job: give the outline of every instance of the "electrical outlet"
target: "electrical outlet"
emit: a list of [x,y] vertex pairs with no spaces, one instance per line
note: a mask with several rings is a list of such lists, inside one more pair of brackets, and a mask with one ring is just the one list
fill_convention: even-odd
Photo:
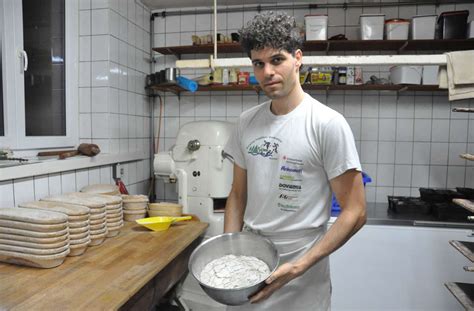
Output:
[[121,163],[118,163],[113,166],[113,178],[115,179],[120,178],[121,180],[124,174],[124,168],[119,164]]

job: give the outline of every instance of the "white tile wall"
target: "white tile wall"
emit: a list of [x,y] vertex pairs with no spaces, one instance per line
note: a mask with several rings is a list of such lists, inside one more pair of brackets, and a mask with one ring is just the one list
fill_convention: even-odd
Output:
[[[150,71],[146,56],[150,50],[145,43],[150,37],[149,21],[150,11],[139,2],[134,0],[80,0],[79,8],[79,133],[81,142],[94,142],[100,145],[102,152],[114,153],[141,150],[148,150],[150,135],[149,125],[151,115],[144,88],[145,77]],[[0,207],[15,206],[22,202],[40,199],[45,196],[80,190],[84,186],[96,183],[113,183],[111,165],[102,167],[71,171],[0,182]],[[150,173],[150,165],[147,160],[121,164],[133,175],[130,182],[126,184],[131,193],[147,193]],[[135,44],[129,42],[125,31],[130,23],[133,28],[133,37],[141,37]],[[127,77],[132,70],[134,74],[132,83],[127,84]],[[133,130],[134,136],[129,138],[129,126]],[[140,55],[137,62],[134,55]],[[134,169],[128,170],[129,164]],[[128,121],[122,123],[123,118]],[[137,111],[136,106],[141,106]],[[138,110],[139,116],[135,115]],[[128,122],[129,117],[132,121]]]
[[[310,92],[314,97],[343,114],[352,128],[364,170],[372,177],[373,182],[367,185],[367,201],[386,202],[386,196],[394,194],[418,196],[418,187],[435,187],[474,186],[474,165],[459,158],[459,153],[468,152],[474,153],[474,116],[450,112],[453,105],[449,103],[445,92],[413,92],[407,93],[346,91],[342,92]],[[168,93],[163,94],[164,113],[160,138],[160,150],[168,150],[174,143],[179,126],[194,120],[235,120],[241,112],[267,99],[262,93],[234,92],[198,93],[194,95],[187,93],[178,96]],[[448,10],[447,6],[416,5],[411,6],[335,9],[313,9],[309,12],[302,10],[286,10],[297,18],[297,22],[302,25],[305,14],[330,14],[329,34],[344,33],[350,39],[358,39],[359,15],[363,13],[385,13],[388,18],[410,18],[415,15],[438,13]],[[211,31],[213,22],[211,15],[185,15],[155,18],[153,37],[155,46],[189,45],[191,34],[205,35]],[[229,34],[242,27],[243,23],[251,19],[255,12],[218,14],[218,32]],[[159,199],[176,200],[175,186],[157,182]],[[174,65],[176,56],[163,56],[156,53],[155,71]],[[373,74],[388,78],[389,66],[372,66],[365,69],[367,77]],[[183,70],[181,74],[193,77],[207,73],[207,71]],[[182,55],[182,59],[205,58],[208,55]],[[454,103],[460,106],[473,105],[473,100]],[[155,105],[155,124],[158,125],[159,105]],[[456,9],[462,5],[450,5],[449,9]],[[469,9],[474,13],[474,4],[468,4]],[[228,56],[245,57],[241,54],[233,54]],[[369,55],[379,52],[363,52]],[[358,52],[345,52],[349,55]]]

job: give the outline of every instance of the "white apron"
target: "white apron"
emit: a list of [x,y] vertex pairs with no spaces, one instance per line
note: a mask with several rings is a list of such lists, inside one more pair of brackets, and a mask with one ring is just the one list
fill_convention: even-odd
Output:
[[[226,311],[247,311],[254,310],[285,311],[307,311],[318,310],[325,311],[330,310],[331,300],[331,288],[329,264],[329,257],[326,257],[308,270],[304,274],[288,283],[274,293],[267,299],[259,303],[252,304],[248,303],[240,306],[228,306]],[[280,265],[287,262],[293,261],[305,254],[313,245],[321,239],[326,232],[326,225],[315,229],[307,229],[283,234],[267,233],[259,232],[245,227],[243,231],[250,231],[270,239],[276,246],[280,254]]]

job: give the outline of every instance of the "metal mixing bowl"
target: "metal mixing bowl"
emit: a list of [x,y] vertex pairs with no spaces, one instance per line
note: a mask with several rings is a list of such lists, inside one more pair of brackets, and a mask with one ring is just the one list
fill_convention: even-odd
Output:
[[191,255],[188,265],[189,270],[199,283],[202,288],[210,297],[219,302],[228,305],[241,305],[249,301],[249,297],[265,286],[265,280],[251,286],[233,289],[225,289],[212,287],[201,282],[200,277],[202,271],[207,264],[213,260],[230,254],[235,255],[253,256],[265,262],[269,267],[272,274],[279,265],[279,255],[275,246],[270,240],[255,234],[248,232],[240,232],[238,233],[228,233],[219,235],[209,239],[197,247]]

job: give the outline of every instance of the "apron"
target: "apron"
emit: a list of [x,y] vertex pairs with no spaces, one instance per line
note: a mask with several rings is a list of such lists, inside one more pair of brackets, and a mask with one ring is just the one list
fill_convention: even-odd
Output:
[[[330,310],[331,300],[331,288],[329,264],[329,257],[326,257],[313,266],[302,275],[294,279],[272,294],[273,295],[261,302],[253,304],[247,303],[240,306],[228,306],[226,311],[251,311],[255,310],[288,311],[309,311],[318,310],[325,311]],[[269,239],[274,243],[278,250],[280,255],[280,265],[287,262],[294,261],[305,253],[316,243],[323,237],[326,232],[326,225],[315,229],[307,229],[280,234],[276,233],[265,233],[254,230],[244,226],[244,231],[249,231],[265,237]]]

